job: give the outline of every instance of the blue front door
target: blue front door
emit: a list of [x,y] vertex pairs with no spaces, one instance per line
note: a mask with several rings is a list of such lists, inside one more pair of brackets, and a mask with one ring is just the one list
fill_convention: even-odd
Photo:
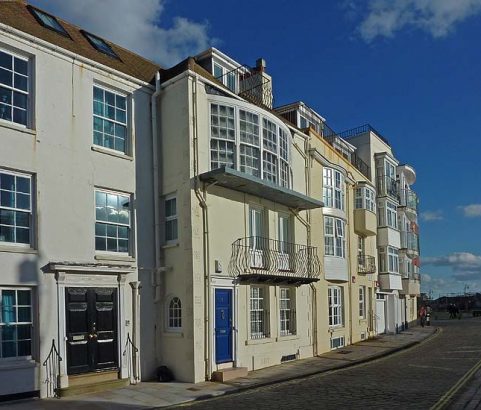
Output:
[[233,361],[232,346],[232,290],[226,289],[215,289],[215,345],[216,363],[224,363]]

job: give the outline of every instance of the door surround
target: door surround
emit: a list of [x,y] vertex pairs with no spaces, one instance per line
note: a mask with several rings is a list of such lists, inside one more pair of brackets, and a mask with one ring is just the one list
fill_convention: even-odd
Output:
[[62,264],[50,263],[43,269],[45,273],[54,273],[57,287],[57,337],[59,353],[63,360],[60,363],[60,388],[69,387],[67,369],[66,316],[65,292],[67,288],[78,287],[117,288],[117,326],[118,332],[117,341],[119,377],[126,380],[129,376],[126,357],[121,354],[127,339],[127,332],[131,334],[139,329],[133,329],[132,306],[133,301],[125,298],[132,293],[126,288],[128,274],[136,273],[136,267],[130,265],[110,265],[106,263],[101,265],[84,264]]

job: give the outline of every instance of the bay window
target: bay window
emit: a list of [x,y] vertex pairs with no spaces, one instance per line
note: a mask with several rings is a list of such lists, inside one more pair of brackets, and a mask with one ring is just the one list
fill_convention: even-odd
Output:
[[366,186],[361,187],[357,187],[355,191],[355,209],[365,209],[375,213],[376,212],[375,193],[373,189]]
[[399,273],[399,252],[396,248],[388,246],[388,247],[379,248],[379,266],[380,272],[395,273]]
[[237,169],[245,173],[285,187],[289,187],[290,177],[289,157],[290,153],[290,134],[282,126],[258,113],[252,112],[242,108],[227,105],[211,103],[210,122],[210,169],[225,167]]

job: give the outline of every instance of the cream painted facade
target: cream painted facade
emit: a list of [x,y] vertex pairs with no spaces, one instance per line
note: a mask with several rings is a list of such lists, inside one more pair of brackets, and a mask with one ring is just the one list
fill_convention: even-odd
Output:
[[[97,299],[97,321],[89,331],[91,338],[102,340],[99,349],[108,350],[109,362],[106,366],[118,372],[118,378],[127,379],[132,373],[129,355],[123,355],[128,336],[137,343],[140,335],[138,311],[138,259],[148,248],[137,251],[137,237],[149,244],[148,235],[138,231],[147,222],[146,230],[152,231],[152,221],[136,221],[137,208],[147,215],[150,204],[137,206],[138,194],[147,195],[144,191],[151,178],[147,175],[137,182],[137,165],[142,170],[145,164],[138,164],[136,157],[148,153],[151,145],[151,120],[149,105],[153,90],[151,85],[62,49],[0,23],[0,49],[4,64],[6,56],[22,59],[28,67],[28,95],[27,126],[0,118],[0,148],[1,207],[0,250],[2,314],[2,346],[0,362],[0,396],[36,393],[42,397],[51,396],[56,388],[67,388],[73,375],[72,368],[79,364],[77,347],[89,343],[87,337],[67,324],[75,322],[73,310],[84,313],[85,305],[81,298],[94,289]],[[93,144],[93,86],[125,96],[127,103],[127,151],[122,153]],[[124,207],[130,214],[128,225],[128,252],[96,252],[96,191],[118,194],[127,199]],[[22,208],[29,221],[29,238],[19,243],[13,239],[7,218],[12,208],[19,209],[20,193],[29,190],[30,205]],[[44,364],[51,351],[53,340],[61,357],[60,368],[52,373],[51,364]],[[67,294],[79,296],[77,307],[68,313],[66,300]],[[115,314],[102,319],[98,303]],[[102,320],[111,321],[111,333],[102,333]],[[11,188],[17,193],[16,203],[9,200]],[[20,181],[29,181],[28,188],[20,188]],[[17,177],[15,185],[9,183],[12,177]],[[59,364],[55,355],[53,366]],[[14,211],[17,219],[22,214]]]

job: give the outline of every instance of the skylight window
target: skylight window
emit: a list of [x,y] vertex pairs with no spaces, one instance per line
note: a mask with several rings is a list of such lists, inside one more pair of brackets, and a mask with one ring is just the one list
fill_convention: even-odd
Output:
[[94,48],[103,53],[112,57],[121,60],[118,56],[108,44],[102,39],[92,34],[82,30],[82,34],[84,35]]
[[66,30],[62,26],[55,17],[47,13],[35,8],[31,6],[28,6],[29,10],[40,24],[45,27],[67,37],[70,37]]

